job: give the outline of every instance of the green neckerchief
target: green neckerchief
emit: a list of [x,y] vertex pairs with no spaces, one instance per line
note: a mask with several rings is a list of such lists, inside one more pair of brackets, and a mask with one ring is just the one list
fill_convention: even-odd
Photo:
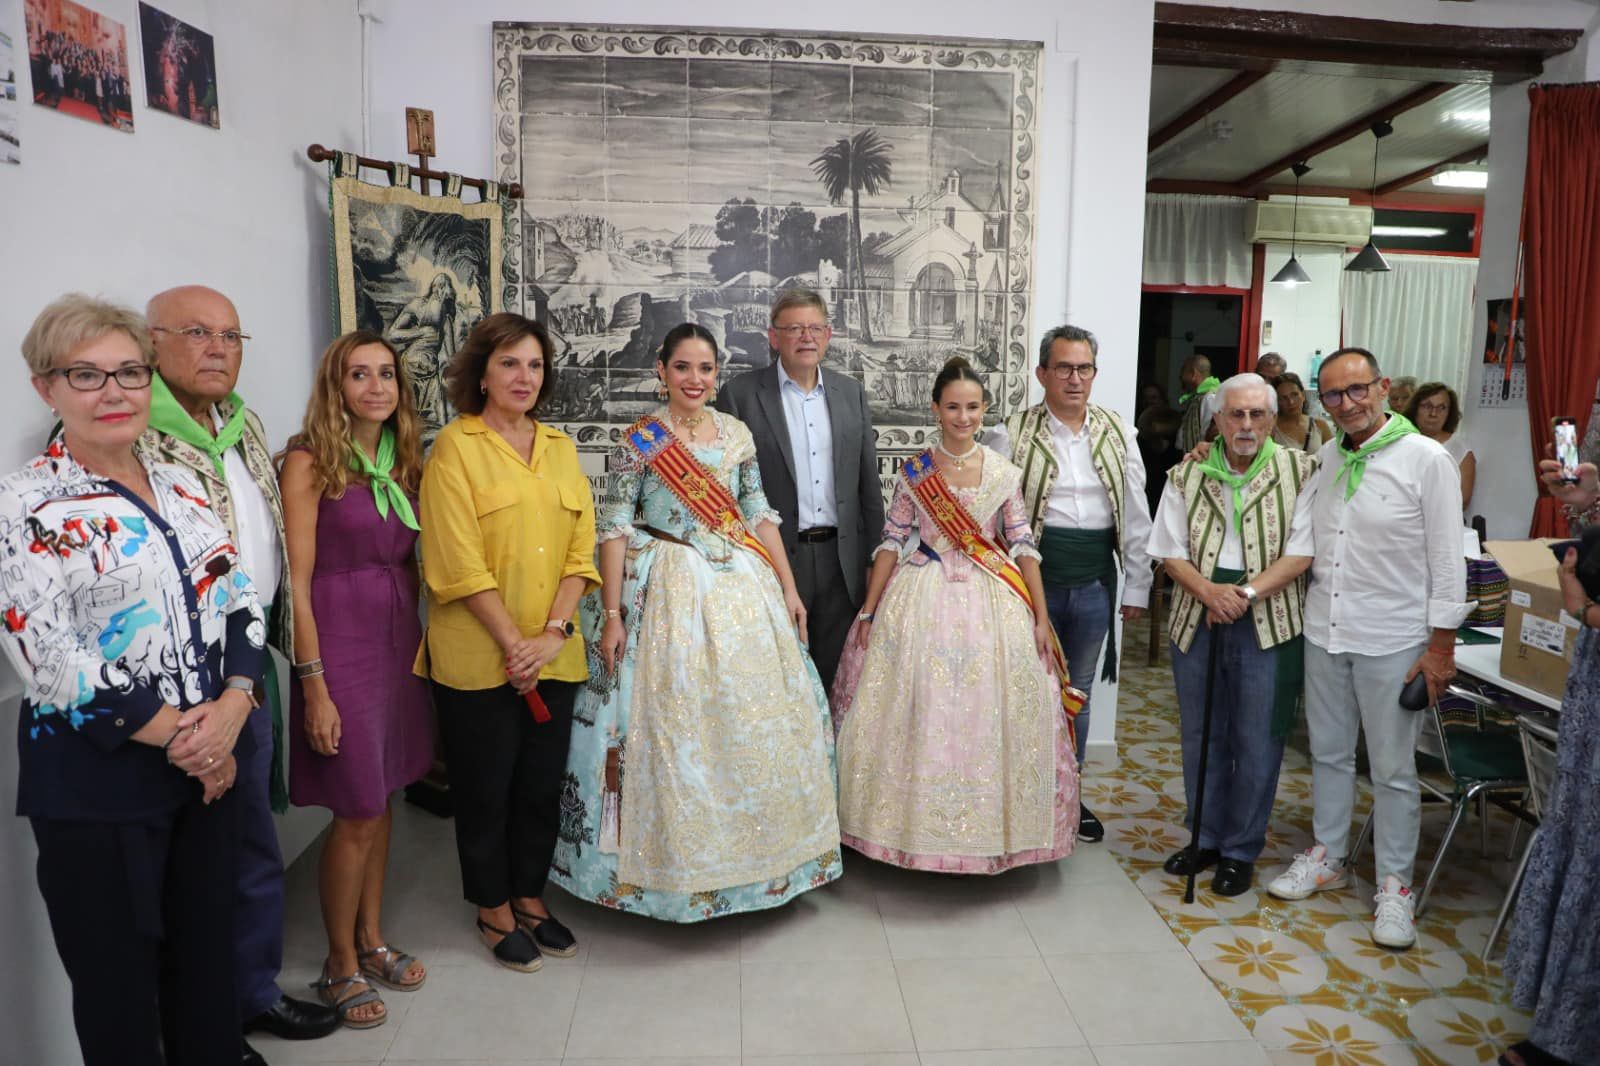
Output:
[[420,530],[411,505],[404,491],[391,476],[396,456],[396,438],[392,428],[385,424],[381,430],[375,462],[367,456],[362,448],[352,440],[350,447],[350,466],[369,480],[378,514],[386,521],[392,505],[402,524],[414,531]]
[[1180,396],[1179,401],[1180,406],[1186,405],[1191,400],[1205,395],[1216,390],[1220,385],[1219,379],[1214,376],[1207,376],[1196,388],[1193,392],[1185,393]]
[[1341,436],[1338,447],[1344,461],[1334,480],[1336,485],[1340,478],[1348,477],[1345,492],[1346,502],[1354,495],[1363,476],[1366,465],[1372,455],[1403,437],[1418,433],[1417,427],[1402,415],[1391,412],[1385,425],[1356,450],[1352,451],[1348,446],[1348,436]]
[[1228,464],[1224,447],[1214,444],[1205,460],[1197,464],[1197,469],[1203,476],[1223,482],[1231,487],[1233,509],[1232,519],[1235,532],[1242,534],[1242,514],[1244,503],[1244,487],[1259,474],[1275,453],[1277,445],[1270,437],[1266,437],[1250,465],[1244,474],[1236,474]]
[[217,475],[225,479],[224,454],[239,442],[246,428],[246,404],[237,392],[230,392],[228,400],[233,406],[233,414],[215,436],[193,418],[178,402],[160,375],[155,374],[151,384],[150,426],[159,432],[184,442],[208,454],[214,463]]

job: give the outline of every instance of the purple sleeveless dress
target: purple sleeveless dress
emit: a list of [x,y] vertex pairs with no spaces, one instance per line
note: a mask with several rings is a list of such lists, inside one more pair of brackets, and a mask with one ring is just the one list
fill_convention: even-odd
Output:
[[384,813],[390,794],[418,780],[430,769],[433,757],[433,721],[426,681],[412,674],[412,664],[421,639],[414,551],[418,534],[404,525],[392,509],[387,519],[380,518],[367,483],[354,479],[341,499],[321,499],[316,530],[316,560],[310,591],[327,686],[340,716],[342,734],[335,757],[314,753],[305,736],[305,700],[300,682],[291,681],[291,722],[288,732],[291,801],[298,806],[323,806],[340,818],[372,818]]

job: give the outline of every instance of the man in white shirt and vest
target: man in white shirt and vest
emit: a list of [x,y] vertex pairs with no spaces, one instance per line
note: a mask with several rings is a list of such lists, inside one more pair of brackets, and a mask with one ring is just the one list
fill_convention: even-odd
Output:
[[1204,398],[1219,386],[1218,379],[1212,376],[1209,358],[1203,355],[1191,355],[1180,366],[1180,383],[1184,390],[1178,399],[1182,414],[1176,441],[1177,450],[1187,454],[1206,438],[1209,427],[1208,421],[1204,416]]
[[1277,447],[1271,436],[1277,408],[1276,390],[1259,374],[1246,373],[1229,378],[1216,390],[1218,443],[1203,460],[1187,460],[1172,469],[1156,514],[1149,549],[1152,557],[1163,560],[1177,587],[1170,619],[1173,671],[1179,701],[1186,797],[1193,822],[1211,644],[1217,642],[1209,758],[1198,846],[1169,856],[1164,868],[1178,877],[1217,866],[1211,889],[1221,896],[1237,896],[1251,888],[1255,862],[1264,846],[1284,749],[1302,687],[1302,632],[1305,577],[1314,550],[1311,523],[1316,459],[1302,451]]
[[1358,727],[1364,731],[1373,787],[1376,882],[1373,940],[1381,946],[1402,949],[1414,944],[1414,904],[1410,890],[1420,828],[1420,793],[1414,757],[1422,716],[1399,705],[1402,687],[1420,672],[1425,678],[1430,699],[1438,699],[1453,676],[1455,632],[1472,606],[1465,599],[1460,483],[1454,461],[1440,444],[1418,433],[1403,416],[1385,410],[1389,384],[1372,352],[1348,347],[1336,351],[1320,366],[1319,397],[1341,431],[1320,449],[1313,517],[1315,552],[1304,625],[1307,723],[1313,760],[1314,845],[1268,886],[1271,895],[1292,900],[1344,884],[1348,876],[1348,847],[1355,794],[1355,754]]
[[[197,475],[236,541],[243,566],[255,584],[269,621],[269,642],[292,660],[289,579],[281,500],[274,467],[262,424],[235,390],[247,335],[242,332],[237,310],[227,296],[203,286],[186,286],[161,292],[149,301],[147,312],[159,370],[152,383],[150,427],[138,445],[147,458],[181,465]],[[325,1036],[339,1026],[338,1014],[327,1006],[286,996],[276,982],[282,964],[284,905],[283,866],[271,809],[286,805],[279,742],[283,704],[277,693],[276,670],[269,663],[262,705],[230,728],[251,730],[256,740],[256,756],[240,763],[236,785],[239,807],[236,923],[231,946],[246,1031],[263,1030],[291,1040]],[[264,1060],[246,1044],[242,1059],[246,1065]]]
[[[1067,660],[1071,685],[1090,695],[1103,646],[1105,651],[1104,679],[1115,681],[1116,644],[1113,623],[1119,559],[1124,578],[1121,612],[1124,620],[1140,616],[1148,603],[1153,574],[1146,548],[1152,525],[1145,490],[1146,474],[1135,437],[1118,413],[1088,402],[1097,368],[1098,342],[1091,332],[1066,324],[1049,331],[1041,341],[1036,377],[1044,390],[1044,401],[1012,416],[990,434],[987,443],[1022,469],[1024,499],[1042,556],[1041,570],[1050,618]],[[1089,731],[1090,703],[1087,698],[1076,719],[1075,740],[1081,770]],[[1085,805],[1080,812],[1079,839],[1102,840],[1105,829]]]

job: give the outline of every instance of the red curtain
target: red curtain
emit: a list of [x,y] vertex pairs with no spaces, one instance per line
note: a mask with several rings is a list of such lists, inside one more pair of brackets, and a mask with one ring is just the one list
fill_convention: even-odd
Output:
[[[1550,419],[1568,414],[1578,419],[1581,433],[1586,430],[1600,378],[1600,82],[1572,85],[1535,85],[1530,88],[1530,119],[1524,207],[1525,218],[1524,255],[1527,311],[1525,328],[1530,429],[1535,461],[1544,458],[1551,440]],[[1530,537],[1566,536],[1557,502],[1541,490],[1533,517]]]

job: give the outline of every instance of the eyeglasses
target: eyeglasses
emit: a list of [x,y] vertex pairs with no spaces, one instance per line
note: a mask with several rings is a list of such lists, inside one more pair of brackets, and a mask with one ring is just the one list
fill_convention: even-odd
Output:
[[1418,404],[1418,410],[1421,412],[1427,412],[1433,414],[1440,414],[1449,412],[1449,403],[1425,403]]
[[102,389],[109,378],[115,378],[119,387],[131,390],[140,390],[150,387],[154,371],[151,366],[141,364],[123,366],[114,371],[106,371],[96,367],[82,366],[51,369],[50,374],[64,376],[69,386],[76,391],[92,392]]
[[792,340],[801,338],[803,336],[810,339],[820,338],[826,335],[831,327],[826,324],[792,324],[790,325],[773,327],[774,331]]
[[1047,368],[1047,372],[1059,380],[1065,381],[1075,377],[1084,381],[1092,380],[1097,371],[1097,366],[1092,363],[1082,364],[1062,363]]
[[1264,422],[1274,417],[1274,413],[1266,409],[1233,409],[1222,412],[1225,417],[1232,421],[1257,423]]
[[1360,403],[1367,398],[1370,388],[1382,379],[1374,379],[1368,382],[1353,384],[1343,389],[1329,390],[1319,390],[1319,397],[1324,407],[1331,410],[1341,407],[1347,399],[1353,403]]
[[228,349],[241,348],[244,341],[251,339],[250,335],[236,330],[209,330],[199,326],[194,326],[177,329],[151,326],[151,331],[166,333],[184,338],[193,347],[204,346],[212,337],[218,340]]

